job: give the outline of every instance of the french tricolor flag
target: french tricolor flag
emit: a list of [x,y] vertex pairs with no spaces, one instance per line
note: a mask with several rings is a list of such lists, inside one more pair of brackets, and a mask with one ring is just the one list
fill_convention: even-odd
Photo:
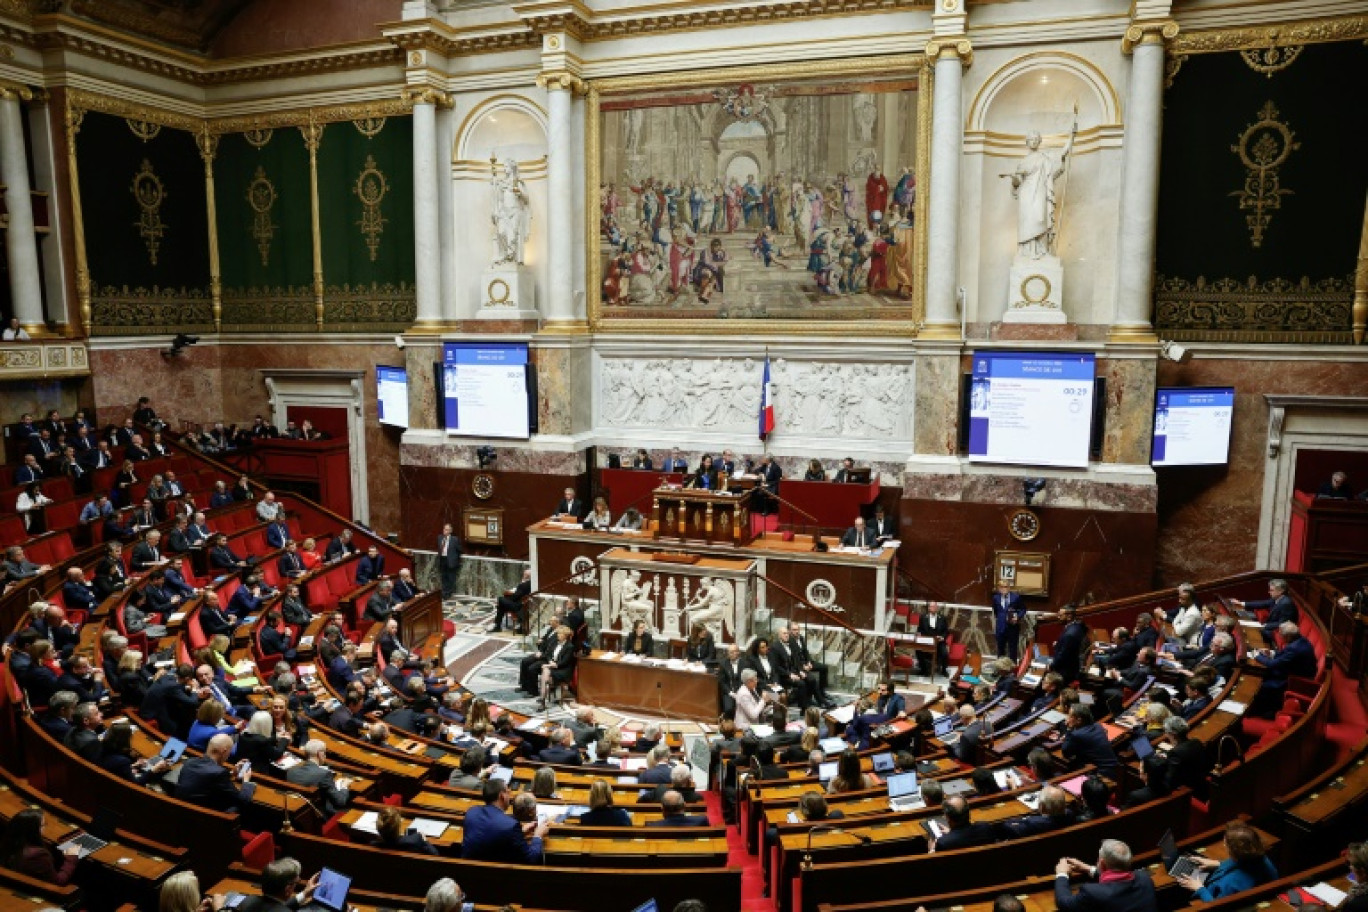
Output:
[[773,431],[775,426],[774,405],[774,392],[771,377],[771,367],[769,357],[766,353],[762,384],[762,392],[759,411],[759,438],[764,441]]

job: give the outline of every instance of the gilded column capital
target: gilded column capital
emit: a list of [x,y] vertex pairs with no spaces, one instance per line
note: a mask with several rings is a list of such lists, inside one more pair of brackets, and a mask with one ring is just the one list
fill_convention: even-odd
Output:
[[410,106],[421,105],[432,105],[443,108],[449,108],[453,106],[454,100],[450,94],[434,87],[423,85],[405,86],[401,93],[401,98],[405,104]]
[[954,36],[950,37],[937,37],[928,41],[925,47],[925,55],[933,64],[941,59],[958,58],[966,68],[972,64],[973,56],[973,50],[971,40],[964,36]]
[[1180,30],[1179,24],[1173,19],[1134,20],[1123,35],[1122,48],[1124,53],[1131,54],[1136,46],[1143,44],[1157,43],[1164,44],[1176,38]]
[[537,85],[551,91],[558,90],[570,91],[579,95],[587,94],[589,86],[588,82],[567,71],[550,71],[538,74],[536,81]]
[[211,165],[216,155],[220,140],[219,134],[211,132],[208,126],[204,125],[195,135],[195,142],[200,155],[206,165]]
[[0,98],[5,99],[16,99],[21,102],[28,102],[33,100],[35,96],[33,90],[22,84],[6,80],[0,80]]

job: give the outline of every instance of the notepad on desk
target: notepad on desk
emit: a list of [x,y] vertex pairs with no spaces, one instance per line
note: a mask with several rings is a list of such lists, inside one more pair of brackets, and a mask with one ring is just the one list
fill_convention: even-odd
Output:
[[175,612],[168,616],[167,621],[168,624],[176,624],[182,622],[186,616],[186,612]]
[[416,830],[426,839],[438,839],[444,834],[448,827],[446,822],[439,820],[420,818],[414,819],[409,828]]
[[1224,700],[1217,706],[1217,710],[1237,715],[1243,715],[1248,708],[1248,704],[1232,700]]
[[855,703],[850,703],[832,710],[827,713],[828,718],[838,723],[847,724],[853,720],[855,711]]
[[378,834],[378,813],[373,811],[366,811],[352,825],[352,829],[358,831],[373,834]]

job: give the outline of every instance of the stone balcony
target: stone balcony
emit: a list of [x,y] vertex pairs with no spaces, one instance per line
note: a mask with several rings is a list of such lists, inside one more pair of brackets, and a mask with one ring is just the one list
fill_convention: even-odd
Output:
[[91,372],[86,344],[83,340],[48,339],[23,342],[0,342],[0,382],[15,380],[38,379],[53,379],[88,376]]

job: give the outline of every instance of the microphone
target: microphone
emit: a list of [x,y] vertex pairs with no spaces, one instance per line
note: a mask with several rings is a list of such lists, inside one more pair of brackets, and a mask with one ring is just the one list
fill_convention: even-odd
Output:
[[825,832],[840,833],[858,840],[860,845],[868,845],[873,842],[872,837],[864,834],[843,830],[829,824],[819,824],[809,829],[807,836],[807,841],[804,855],[799,868],[803,871],[810,871],[813,866],[811,852],[813,835],[819,832]]
[[292,832],[293,828],[288,808],[288,803],[284,800],[289,797],[295,797],[301,800],[313,810],[318,816],[321,823],[327,820],[327,815],[323,814],[308,798],[298,792],[290,791],[282,791],[282,808],[284,811],[284,821],[281,829],[282,833]]

